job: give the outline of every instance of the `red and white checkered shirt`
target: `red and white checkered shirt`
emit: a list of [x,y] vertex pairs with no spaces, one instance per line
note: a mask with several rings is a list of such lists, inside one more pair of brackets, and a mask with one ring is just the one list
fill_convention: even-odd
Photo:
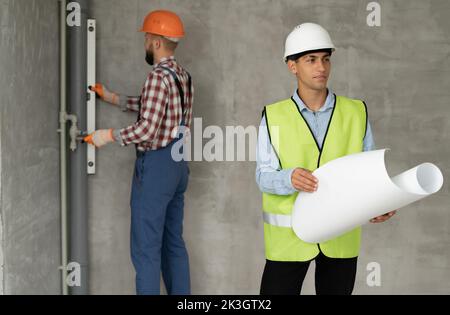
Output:
[[193,98],[194,90],[193,85],[189,94],[188,73],[178,64],[173,56],[168,58],[164,58],[157,64],[149,75],[145,83],[140,97],[128,97],[127,104],[127,110],[135,111],[140,113],[138,121],[134,124],[130,126],[120,130],[120,137],[119,141],[122,145],[137,144],[137,149],[141,151],[156,150],[165,147],[171,143],[176,136],[175,129],[179,127],[183,117],[180,93],[176,83],[169,71],[162,68],[163,67],[174,70],[183,88],[185,103],[185,125],[189,128],[191,127]]

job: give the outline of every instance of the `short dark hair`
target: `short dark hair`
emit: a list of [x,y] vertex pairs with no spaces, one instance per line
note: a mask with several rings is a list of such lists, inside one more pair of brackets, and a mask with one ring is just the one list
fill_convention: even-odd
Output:
[[332,55],[333,51],[332,49],[319,49],[317,50],[313,50],[307,51],[300,53],[288,56],[287,58],[286,56],[286,62],[290,60],[295,62],[302,57],[308,54],[319,52],[326,52],[330,54],[330,56]]
[[167,38],[161,35],[152,35],[155,37],[160,38],[163,43],[163,44],[165,48],[171,51],[175,51],[178,45],[178,43],[174,42]]
[[167,37],[162,37],[164,44],[167,49],[171,51],[175,51],[178,45],[178,43],[170,40],[171,39],[165,38]]

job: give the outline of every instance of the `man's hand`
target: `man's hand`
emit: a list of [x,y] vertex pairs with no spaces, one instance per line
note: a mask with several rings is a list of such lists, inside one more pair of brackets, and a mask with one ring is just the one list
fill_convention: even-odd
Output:
[[120,99],[118,94],[110,91],[103,85],[99,83],[96,83],[95,86],[89,86],[89,89],[94,92],[95,92],[98,97],[104,101],[114,105],[119,106]]
[[396,211],[392,211],[392,212],[387,213],[381,216],[374,218],[371,220],[369,221],[372,223],[381,223],[386,221],[393,217],[396,213]]
[[298,168],[293,171],[291,178],[292,184],[295,189],[299,191],[312,192],[310,193],[317,191],[318,186],[318,182],[317,178],[313,176],[311,172],[305,169],[299,168]]
[[100,130],[96,131],[88,136],[84,138],[84,142],[93,145],[98,148],[100,148],[107,144],[115,141],[113,134],[113,129],[108,129],[110,130]]

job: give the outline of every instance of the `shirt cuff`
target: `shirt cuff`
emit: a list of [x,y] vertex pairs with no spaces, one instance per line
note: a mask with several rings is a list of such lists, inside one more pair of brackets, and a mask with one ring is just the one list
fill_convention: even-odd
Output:
[[116,142],[122,146],[126,146],[125,145],[123,141],[121,136],[120,131],[119,129],[114,129],[113,132],[113,136]]
[[128,97],[127,97],[124,95],[119,95],[119,109],[120,107],[121,111],[126,112],[128,111]]
[[286,188],[290,190],[291,194],[295,194],[293,193],[298,192],[293,186],[292,181],[292,175],[295,170],[295,168],[287,170],[286,171],[286,175],[284,178],[284,184]]

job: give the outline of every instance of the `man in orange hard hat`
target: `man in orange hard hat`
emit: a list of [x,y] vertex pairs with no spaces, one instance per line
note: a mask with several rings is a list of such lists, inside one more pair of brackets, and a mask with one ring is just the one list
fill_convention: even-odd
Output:
[[172,157],[172,148],[176,142],[180,141],[179,131],[184,127],[190,128],[192,118],[193,86],[189,73],[177,63],[174,56],[179,40],[184,37],[184,29],[181,19],[173,12],[162,10],[152,12],[146,17],[141,31],[145,33],[146,61],[153,66],[153,71],[148,75],[140,97],[126,97],[109,91],[100,83],[91,88],[103,100],[119,107],[124,111],[137,111],[139,115],[137,122],[127,128],[119,129],[98,130],[84,140],[99,148],[111,142],[117,142],[123,146],[135,143],[137,153],[131,193],[131,258],[136,271],[136,290],[138,295],[160,295],[160,276],[161,270],[168,295],[190,295],[189,258],[182,235],[183,229],[184,195],[187,188],[189,172],[187,161]]

